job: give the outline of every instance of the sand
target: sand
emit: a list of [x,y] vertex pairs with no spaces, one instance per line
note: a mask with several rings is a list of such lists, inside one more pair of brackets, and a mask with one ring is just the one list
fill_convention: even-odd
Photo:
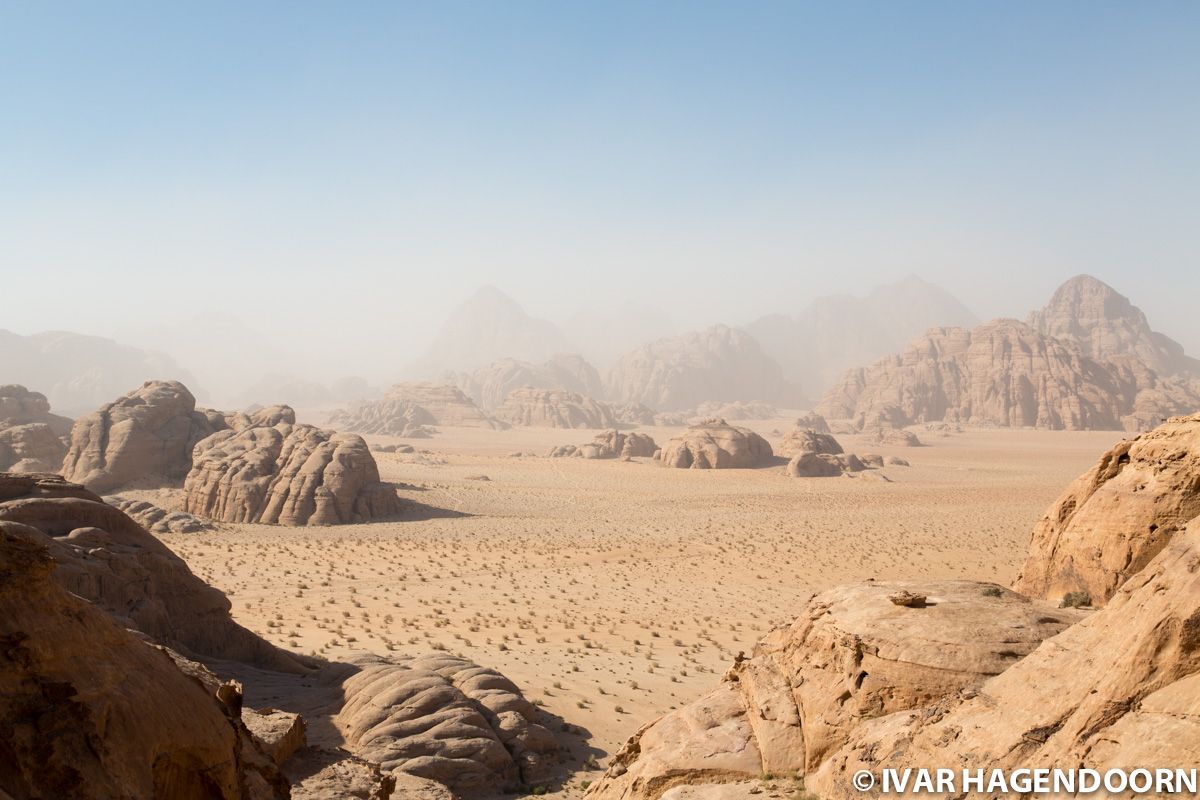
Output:
[[[551,445],[587,442],[595,432],[534,429],[503,431],[445,428],[432,439],[411,441],[418,454],[376,454],[384,479],[403,483],[414,508],[404,520],[366,525],[299,529],[252,525],[223,525],[214,533],[161,536],[198,574],[230,595],[236,620],[283,647],[331,658],[362,650],[412,655],[444,648],[505,672],[534,700],[565,721],[577,762],[604,763],[639,726],[710,688],[739,651],[747,652],[770,627],[790,622],[811,594],[830,585],[869,578],[968,578],[1009,584],[1022,564],[1032,524],[1069,483],[1122,434],[1001,430],[922,434],[928,448],[875,447],[854,436],[838,436],[847,451],[901,456],[913,466],[882,469],[892,483],[853,478],[789,479],[782,465],[754,470],[702,471],[663,469],[648,459],[631,462],[544,458]],[[745,422],[777,445],[791,423],[781,419]],[[645,428],[661,445],[674,430]],[[268,686],[251,703],[271,702]],[[581,767],[580,779],[597,775]]]

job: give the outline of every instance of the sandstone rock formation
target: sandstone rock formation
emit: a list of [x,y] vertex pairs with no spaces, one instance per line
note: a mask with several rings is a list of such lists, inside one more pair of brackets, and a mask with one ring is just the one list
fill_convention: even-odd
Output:
[[80,483],[97,492],[109,492],[135,484],[165,485],[178,484],[190,470],[192,449],[198,441],[225,424],[216,422],[216,417],[196,410],[194,396],[178,381],[152,381],[76,421],[72,430],[69,449],[63,463],[63,475],[69,480]]
[[283,422],[273,426],[263,425],[218,432],[196,444],[191,467],[184,484],[185,495],[184,510],[195,515],[227,522],[247,522],[289,525],[324,525],[357,523],[398,513],[400,505],[394,487],[380,482],[377,464],[362,437]]
[[597,435],[593,442],[581,445],[567,445],[554,448],[549,453],[549,457],[579,457],[587,459],[606,459],[617,458],[628,459],[640,457],[648,458],[653,457],[658,447],[651,436],[636,432],[626,433],[613,429]]
[[857,418],[861,429],[882,421],[894,429],[916,423],[939,421],[1057,429],[1141,429],[1158,424],[1161,419],[1200,408],[1200,393],[1187,384],[1163,378],[1140,363],[1125,357],[1100,362],[1082,353],[1075,344],[1046,336],[1016,320],[995,320],[969,331],[959,328],[937,328],[909,344],[902,355],[887,357],[866,368],[850,370],[825,397],[817,411],[828,418]]
[[615,364],[606,377],[606,396],[617,402],[640,403],[660,411],[685,410],[706,402],[758,401],[773,402],[781,396],[784,388],[779,365],[764,353],[756,341],[746,332],[723,325],[716,325],[704,330],[649,343],[625,355]]
[[816,477],[837,477],[883,466],[881,458],[878,464],[868,464],[854,454],[841,454],[821,453],[810,451],[800,451],[793,456],[787,465],[786,472],[789,477],[799,478]]
[[231,659],[286,672],[305,670],[302,664],[233,622],[227,597],[192,574],[184,562],[134,521],[81,486],[64,481],[56,476],[0,474],[0,522],[17,523],[39,531],[39,543],[59,565],[52,576],[63,588],[107,612],[124,627],[133,628],[185,654]]
[[767,441],[750,429],[729,425],[724,419],[710,418],[691,426],[683,433],[673,438],[663,447],[660,459],[662,464],[669,467],[698,469],[751,468],[769,463],[773,455],[771,447]]
[[73,422],[70,418],[51,413],[50,404],[44,394],[32,391],[21,385],[0,385],[0,426],[6,425],[11,426],[31,424],[46,424],[56,436],[64,436],[70,433]]
[[[478,427],[503,430],[507,425],[483,411],[461,390],[456,387],[442,384],[408,382],[393,385],[381,400],[363,404],[354,414],[354,419],[371,420],[393,419],[406,413],[406,402],[421,408],[419,424],[431,424],[458,427]],[[365,430],[361,432],[383,432]]]
[[806,414],[798,418],[795,423],[796,428],[804,430],[811,430],[817,433],[821,433],[828,434],[832,432],[825,418],[816,412],[811,411]]
[[806,785],[820,796],[830,798],[860,797],[849,781],[857,769],[936,767],[956,769],[1077,768],[1193,767],[1200,758],[1200,610],[1200,523],[1192,522],[1187,531],[1174,537],[1146,567],[1124,583],[1105,608],[1047,641],[1033,653],[972,691],[943,697],[939,702],[863,723],[840,750],[831,755]]
[[541,723],[543,716],[503,675],[452,655],[436,655],[392,660],[365,658],[355,662],[357,672],[344,681],[345,704],[333,720],[352,751],[380,767],[438,781],[456,791],[508,791],[543,784],[554,776],[559,755],[557,741]]
[[1029,315],[1028,324],[1044,335],[1078,344],[1085,354],[1100,362],[1117,357],[1127,357],[1164,376],[1180,375],[1200,377],[1200,360],[1188,357],[1179,343],[1151,329],[1144,313],[1127,299],[1105,283],[1089,275],[1078,275],[1058,288],[1047,306]]
[[731,402],[706,402],[699,405],[693,410],[692,415],[699,418],[718,417],[729,420],[771,419],[778,416],[778,411],[774,405],[762,402],[750,402],[740,400]]
[[150,502],[116,495],[111,495],[103,498],[106,503],[123,512],[147,531],[160,534],[187,533],[195,533],[214,530],[215,526],[209,522],[182,511],[168,511]]
[[887,427],[878,427],[871,434],[871,440],[876,444],[897,447],[920,447],[924,445],[915,433],[902,429]]
[[605,404],[583,395],[565,391],[522,387],[509,392],[503,404],[495,412],[497,418],[512,425],[559,428],[608,428],[616,425],[616,420],[610,408]]
[[0,796],[18,798],[214,798],[218,800],[274,800],[288,797],[287,782],[241,723],[236,711],[223,703],[201,682],[181,671],[166,650],[146,643],[110,619],[102,610],[65,590],[56,576],[50,538],[39,530],[13,521],[0,520],[0,638],[5,644],[0,653]]
[[1141,571],[1192,519],[1200,515],[1200,415],[1174,418],[1151,432],[1120,442],[1103,455],[1097,465],[1074,482],[1034,528],[1030,554],[1014,588],[1030,596],[1058,599],[1069,592],[1084,592],[1095,605],[1105,602],[1129,577]]
[[56,472],[60,470],[67,448],[61,438],[70,431],[72,420],[50,413],[50,405],[43,394],[30,391],[19,385],[0,385],[0,471],[23,472]]
[[349,410],[341,410],[329,415],[328,424],[338,430],[351,432],[394,436],[408,438],[427,438],[431,433],[429,426],[436,425],[437,421],[433,414],[413,401],[389,395],[379,400],[363,403]]
[[778,450],[778,455],[790,458],[801,453],[827,454],[834,455],[844,453],[843,448],[830,433],[819,433],[810,429],[796,428],[789,432],[785,437]]
[[513,390],[525,387],[571,392],[597,398],[602,397],[604,392],[603,384],[596,369],[578,354],[558,354],[540,365],[512,358],[505,358],[471,372],[454,374],[452,382],[469,395],[482,409],[493,410],[498,409]]
[[[792,626],[778,629],[758,644],[751,658],[737,660],[718,687],[702,698],[643,727],[615,757],[605,775],[588,794],[594,800],[656,800],[673,786],[717,784],[764,774],[801,775],[816,768],[867,719],[922,706],[977,685],[1004,670],[1079,617],[1079,612],[1058,610],[1047,604],[1033,603],[994,585],[961,580],[920,583],[866,583],[832,589],[815,597]],[[899,606],[890,598],[905,591],[925,601]]]
[[796,315],[775,314],[759,319],[747,326],[747,331],[759,341],[766,353],[782,366],[784,378],[796,384],[802,396],[817,398],[834,384],[845,370],[874,361],[903,347],[904,343],[933,327],[944,326],[972,327],[980,322],[975,315],[948,292],[915,276],[910,276],[902,280],[876,288],[864,297],[845,295],[818,298]]
[[654,411],[648,407],[639,403],[621,403],[610,406],[614,417],[618,424],[637,426],[653,426],[657,424],[656,415]]

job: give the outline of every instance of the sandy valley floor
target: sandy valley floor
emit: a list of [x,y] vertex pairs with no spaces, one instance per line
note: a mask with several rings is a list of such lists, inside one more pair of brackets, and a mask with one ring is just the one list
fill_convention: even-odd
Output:
[[[525,693],[581,732],[572,738],[580,761],[592,755],[602,764],[642,723],[710,688],[738,651],[748,651],[771,626],[790,621],[812,593],[832,584],[874,577],[963,577],[1009,583],[1021,565],[1031,526],[1050,502],[1121,434],[1008,431],[921,434],[930,447],[911,449],[868,446],[853,436],[838,436],[847,451],[903,456],[913,466],[885,468],[891,483],[852,479],[788,479],[781,466],[757,470],[703,471],[667,470],[652,463],[545,458],[550,445],[588,442],[594,432],[532,429],[501,432],[447,428],[409,455],[377,454],[384,479],[411,485],[402,494],[419,504],[407,520],[318,530],[228,524],[215,533],[162,537],[201,576],[230,595],[238,621],[285,647],[330,657],[361,649],[415,654],[443,648],[496,668],[517,682]],[[747,422],[777,444],[790,420]],[[646,428],[661,444],[675,431]]]

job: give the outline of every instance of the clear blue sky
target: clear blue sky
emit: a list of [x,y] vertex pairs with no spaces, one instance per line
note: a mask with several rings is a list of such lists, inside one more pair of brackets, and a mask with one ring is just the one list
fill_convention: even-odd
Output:
[[948,288],[983,316],[1022,315],[1071,274],[1090,271],[1127,293],[1164,330],[1200,352],[1200,2],[497,3],[7,3],[0,11],[0,266],[7,295],[34,299],[0,311],[0,326],[26,332],[54,326],[104,334],[187,311],[217,309],[276,332],[310,311],[392,348],[421,341],[424,329],[477,285],[493,283],[550,319],[641,295],[684,328],[799,308],[820,293],[862,290],[913,271]]

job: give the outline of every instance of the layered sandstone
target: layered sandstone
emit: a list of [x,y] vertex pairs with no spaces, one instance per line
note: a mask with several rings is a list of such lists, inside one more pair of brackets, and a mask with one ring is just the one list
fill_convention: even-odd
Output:
[[669,467],[700,469],[749,468],[765,465],[771,461],[773,454],[769,443],[751,429],[731,425],[721,418],[709,418],[690,426],[687,430],[664,445],[660,458],[662,464]]
[[389,395],[379,400],[362,403],[352,409],[337,411],[329,416],[328,424],[338,430],[360,433],[395,436],[405,438],[425,438],[431,433],[428,426],[437,425],[437,420],[433,414],[413,401]]
[[597,370],[580,355],[559,353],[540,365],[513,358],[502,359],[468,373],[458,373],[453,376],[453,382],[466,393],[483,409],[494,410],[502,406],[512,391],[524,387],[564,391],[598,398],[604,395],[604,386]]
[[51,413],[49,403],[41,393],[30,391],[19,385],[0,385],[0,471],[23,472],[59,472],[67,448],[62,438],[70,431],[72,420]]
[[509,392],[504,402],[495,412],[497,418],[512,425],[559,428],[609,428],[617,423],[610,407],[587,396],[567,391],[522,387]]
[[814,430],[796,427],[786,435],[778,450],[778,455],[790,458],[802,453],[827,454],[833,455],[842,454],[844,450],[838,441],[829,433],[819,433]]
[[454,386],[434,383],[409,382],[392,385],[382,399],[362,404],[355,413],[360,419],[395,419],[397,410],[402,412],[408,407],[401,404],[408,403],[421,408],[423,421],[416,424],[430,424],[457,427],[475,427],[495,429],[502,429],[508,426],[482,410],[460,389]]

